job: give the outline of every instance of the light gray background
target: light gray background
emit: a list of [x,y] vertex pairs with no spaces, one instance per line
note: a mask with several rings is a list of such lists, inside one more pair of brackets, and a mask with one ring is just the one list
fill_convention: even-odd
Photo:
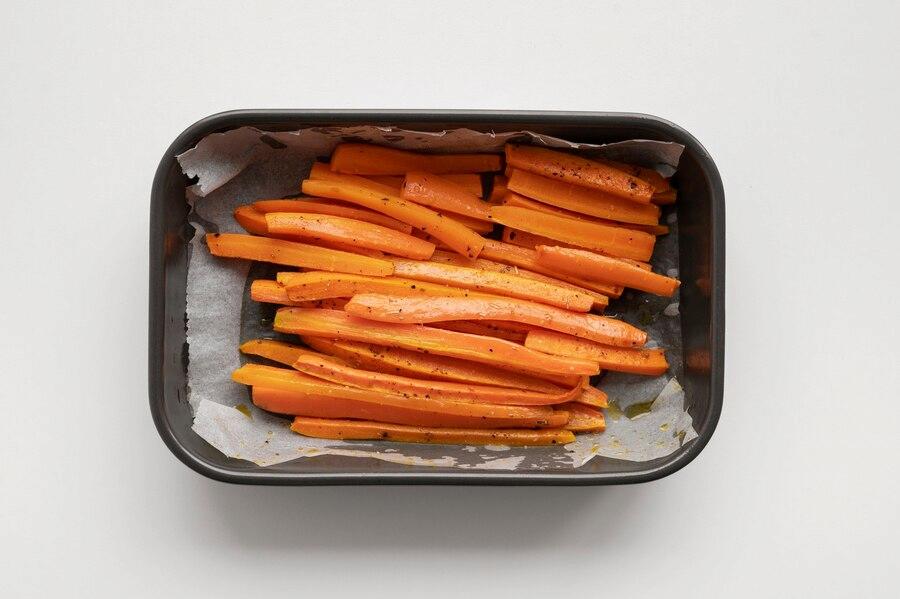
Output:
[[[44,596],[288,596],[548,596],[897,596],[898,531],[898,278],[900,86],[896,3],[671,2],[349,3],[120,3],[3,4],[0,10],[0,160],[2,175],[0,334],[0,596]],[[153,171],[164,149],[183,128],[209,113],[239,107],[348,108],[469,108],[639,111],[670,118],[698,136],[718,162],[726,185],[728,246],[726,400],[718,431],[703,454],[683,471],[657,483],[621,488],[260,488],[229,486],[203,479],[178,463],[159,440],[147,408],[146,369],[148,199]]]

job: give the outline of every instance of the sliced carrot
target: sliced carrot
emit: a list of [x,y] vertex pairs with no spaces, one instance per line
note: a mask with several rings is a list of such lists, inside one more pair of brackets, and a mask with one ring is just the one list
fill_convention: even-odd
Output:
[[493,183],[490,195],[488,201],[492,204],[499,203],[501,199],[505,196],[508,191],[508,178],[503,175],[495,175],[493,179]]
[[552,178],[559,181],[596,189],[637,202],[648,203],[654,190],[649,183],[620,170],[601,163],[571,154],[539,147],[507,144],[505,148],[506,152],[506,162],[508,166]]
[[[480,174],[444,174],[440,176],[444,179],[453,182],[480,198],[483,197],[483,187]],[[369,176],[368,178],[385,185],[389,185],[399,190],[403,185],[403,176]]]
[[422,353],[414,351],[351,341],[333,341],[317,337],[303,336],[304,343],[322,353],[338,357],[358,368],[390,374],[394,374],[429,380],[450,381],[481,384],[554,394],[561,393],[565,387],[570,387],[577,383],[577,377],[558,377],[560,385],[536,376],[513,372],[466,360]]
[[594,375],[600,368],[592,361],[551,356],[504,340],[414,325],[378,322],[355,317],[345,312],[299,308],[280,308],[275,315],[274,329],[280,332],[324,337],[334,339],[366,342],[460,358],[505,368],[510,366],[536,373],[579,375]]
[[660,210],[657,205],[635,202],[606,192],[567,183],[514,168],[508,184],[509,190],[516,193],[553,206],[581,214],[627,223],[655,225],[659,222]]
[[568,411],[568,421],[565,425],[566,430],[574,432],[601,432],[605,430],[605,418],[603,412],[596,408],[577,402],[558,405],[558,409]]
[[608,397],[606,393],[588,384],[582,390],[581,394],[575,398],[575,402],[599,408],[604,408],[608,407]]
[[650,348],[630,349],[610,346],[547,330],[536,330],[528,333],[525,343],[526,347],[549,354],[597,360],[602,368],[606,370],[656,376],[664,373],[669,369],[664,350],[660,348]]
[[300,355],[293,364],[293,368],[306,374],[338,384],[406,397],[440,399],[455,401],[526,406],[552,405],[571,401],[582,392],[580,385],[555,395],[491,386],[451,382],[428,381],[397,375],[373,372],[344,365],[331,358],[325,358],[308,351],[308,355]]
[[560,429],[526,430],[517,429],[497,430],[480,430],[476,429],[420,427],[385,424],[377,422],[340,419],[309,418],[297,416],[291,426],[291,430],[305,436],[337,440],[378,440],[433,444],[483,445],[534,446],[561,445],[573,442],[575,438],[571,431]]
[[293,301],[306,301],[318,299],[344,297],[348,298],[360,293],[384,293],[394,295],[461,296],[459,297],[478,296],[490,297],[488,295],[462,288],[396,277],[369,277],[317,271],[307,272],[286,272],[278,273],[278,282],[286,288],[288,296]]
[[[539,246],[557,246],[563,248],[570,248],[590,254],[599,254],[599,252],[590,252],[576,246],[524,231],[520,231],[509,227],[504,227],[501,234],[501,241],[535,250]],[[623,258],[613,258],[609,258],[618,261],[649,271],[651,267],[649,263]],[[547,266],[552,269],[552,264]],[[540,263],[539,255],[538,259]]]
[[677,191],[673,189],[668,191],[656,193],[652,196],[651,200],[654,204],[659,205],[668,205],[676,203],[677,198]]
[[499,223],[517,229],[540,235],[588,249],[605,252],[613,256],[645,261],[651,257],[656,237],[644,232],[598,224],[581,220],[576,220],[533,210],[504,205],[491,207],[492,218]]
[[300,307],[322,308],[342,310],[348,299],[338,298],[328,298],[315,300],[301,301],[293,301],[288,297],[287,288],[276,281],[266,280],[254,280],[251,285],[251,299],[258,302]]
[[307,198],[305,199],[281,199],[261,200],[253,203],[253,208],[260,213],[280,212],[297,212],[333,215],[371,223],[409,234],[412,230],[412,226],[371,210],[338,204],[333,201],[326,201]]
[[247,205],[243,205],[236,208],[233,213],[235,219],[248,233],[256,235],[266,235],[268,231],[264,214],[255,210],[253,206]]
[[331,158],[331,168],[336,172],[359,175],[402,175],[411,171],[423,171],[438,174],[461,173],[473,173],[497,171],[501,169],[501,157],[496,154],[425,154],[368,144],[346,143],[336,146]]
[[464,321],[444,321],[431,323],[430,326],[447,330],[480,335],[493,337],[521,344],[524,343],[527,333],[500,329],[483,323],[463,320]]
[[658,172],[653,169],[621,162],[598,158],[593,160],[620,170],[645,181],[651,185],[654,190],[654,194],[667,191],[672,189],[670,182]]
[[531,199],[513,192],[508,192],[498,204],[520,207],[580,220],[586,220],[594,223],[646,232],[655,236],[668,234],[669,227],[661,224],[645,225],[626,223],[595,217],[574,212]]
[[479,258],[473,261],[451,252],[436,250],[430,261],[472,268],[477,268],[488,271],[510,274],[566,288],[590,296],[593,300],[593,309],[601,311],[608,305],[608,297],[602,293],[576,285],[566,281],[534,272],[512,265]]
[[619,297],[623,291],[622,287],[600,283],[557,273],[539,264],[535,250],[520,247],[492,239],[486,239],[482,256],[485,259],[512,266],[516,268],[522,268],[528,271],[559,279],[579,287],[582,287],[613,298]]
[[419,324],[457,320],[507,320],[545,328],[610,345],[625,347],[640,347],[646,342],[647,334],[635,327],[619,320],[597,315],[576,313],[551,306],[510,298],[415,297],[404,297],[376,294],[360,294],[354,296],[343,309],[348,313],[359,317],[381,322]]
[[290,367],[302,356],[311,356],[317,359],[329,360],[336,364],[344,364],[343,360],[330,356],[325,356],[309,349],[270,339],[255,339],[242,343],[239,350],[245,354],[254,355],[280,363]]
[[242,234],[207,234],[206,239],[210,251],[214,256],[246,259],[291,266],[374,276],[387,276],[393,274],[393,265],[388,261],[302,243]]
[[490,222],[490,213],[487,205],[463,187],[438,175],[417,171],[413,171],[406,174],[401,191],[401,198],[439,210],[461,215],[474,219]]
[[483,246],[483,240],[480,235],[456,221],[444,218],[439,214],[427,208],[399,198],[393,191],[386,193],[350,183],[314,180],[305,180],[302,184],[303,193],[348,201],[385,214],[415,227],[443,241],[455,251],[472,258],[477,257]]
[[635,289],[671,298],[681,283],[676,279],[654,273],[640,266],[598,254],[577,249],[541,245],[536,248],[539,262],[547,266],[567,273]]
[[444,218],[452,220],[478,233],[484,234],[492,232],[494,227],[493,223],[489,221],[485,221],[458,214],[455,214],[448,211],[436,210],[434,211],[439,214]]
[[472,417],[482,420],[485,427],[512,426],[534,427],[545,425],[552,411],[547,406],[517,406],[443,400],[431,398],[396,395],[341,385],[309,376],[298,371],[255,364],[245,364],[233,372],[232,379],[238,383],[339,400],[341,399],[416,410],[422,412]]
[[395,230],[370,223],[338,216],[309,213],[267,213],[265,217],[269,232],[273,234],[293,236],[312,239],[317,241],[334,242],[371,250],[375,250],[415,259],[429,259],[435,248],[434,244]]
[[511,274],[435,262],[421,262],[397,259],[393,259],[395,276],[411,279],[427,281],[475,290],[480,292],[532,300],[538,302],[583,312],[590,310],[594,302],[592,297],[569,288]]
[[[328,241],[321,239],[307,239],[316,246],[377,258],[385,258],[385,253],[379,250],[366,248],[360,246],[356,246],[351,243],[346,243],[335,241]],[[300,240],[300,237],[292,236],[282,236],[270,233],[271,237],[282,237],[291,240],[295,239]]]

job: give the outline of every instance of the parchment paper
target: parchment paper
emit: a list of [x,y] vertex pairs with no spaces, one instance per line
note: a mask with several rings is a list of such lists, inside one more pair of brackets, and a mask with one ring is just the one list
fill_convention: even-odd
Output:
[[[611,372],[603,375],[601,387],[609,394],[612,403],[607,413],[607,430],[600,434],[580,435],[576,442],[563,447],[533,448],[433,446],[380,442],[345,442],[307,438],[289,431],[287,419],[269,414],[252,406],[247,387],[232,382],[229,374],[243,362],[238,347],[244,335],[256,333],[262,325],[273,338],[265,307],[248,300],[250,262],[211,257],[203,240],[205,232],[243,232],[232,216],[234,207],[260,199],[294,195],[314,160],[327,157],[338,142],[361,141],[425,151],[499,151],[507,141],[522,141],[553,147],[578,149],[583,155],[605,157],[654,168],[666,176],[673,174],[683,148],[678,144],[637,140],[601,146],[574,143],[530,132],[486,133],[457,129],[436,133],[367,126],[310,128],[291,132],[267,132],[248,127],[208,136],[178,158],[184,172],[198,181],[186,190],[186,199],[193,209],[189,219],[197,230],[191,244],[187,291],[187,321],[189,402],[194,414],[193,430],[224,454],[263,466],[324,454],[367,457],[408,465],[503,470],[544,470],[577,468],[597,455],[626,460],[644,461],[666,456],[697,436],[684,406],[684,393],[677,381],[682,371],[681,340],[678,300],[627,291],[607,312],[648,330],[651,345],[666,346],[671,370],[657,379]],[[678,275],[677,223],[672,212],[667,218],[673,233],[659,238],[653,260],[654,271]]]

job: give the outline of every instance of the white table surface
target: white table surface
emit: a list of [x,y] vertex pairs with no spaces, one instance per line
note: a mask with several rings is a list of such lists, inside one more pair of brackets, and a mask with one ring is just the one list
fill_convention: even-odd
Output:
[[[305,2],[279,3],[120,3],[3,4],[0,20],[0,151],[3,190],[0,343],[0,596],[164,597],[323,596],[471,597],[488,596],[744,596],[897,597],[898,470],[898,357],[898,157],[900,86],[896,3],[699,3],[450,3],[446,4]],[[271,488],[230,486],[201,478],[177,461],[158,438],[148,412],[146,380],[148,199],[155,165],[174,136],[195,120],[223,109],[248,108],[463,108],[637,111],[670,118],[698,136],[719,163],[727,194],[727,350],[725,408],[715,436],[697,460],[673,477],[650,484],[616,488]]]

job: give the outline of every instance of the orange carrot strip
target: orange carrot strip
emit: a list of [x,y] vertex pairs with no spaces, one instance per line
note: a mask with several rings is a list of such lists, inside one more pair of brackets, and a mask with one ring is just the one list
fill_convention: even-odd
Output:
[[609,285],[557,273],[541,265],[537,261],[536,251],[490,239],[486,239],[482,256],[483,258],[519,268],[523,268],[529,271],[559,279],[566,282],[595,291],[609,297],[619,297],[623,291],[622,287]]
[[302,184],[303,193],[348,201],[385,214],[415,227],[443,241],[455,251],[472,258],[477,257],[483,246],[483,240],[480,235],[457,222],[443,217],[439,214],[427,208],[401,199],[394,192],[384,193],[365,187],[348,183],[316,180],[305,180]]
[[424,171],[438,174],[491,172],[501,169],[501,156],[494,154],[423,154],[368,144],[346,143],[336,146],[331,158],[331,168],[336,172],[359,175],[402,175],[411,171]]
[[305,436],[317,438],[341,440],[379,440],[418,443],[438,444],[532,446],[562,445],[573,442],[575,438],[571,431],[559,429],[525,430],[516,429],[494,430],[486,430],[455,428],[438,428],[394,425],[367,421],[298,417],[291,424],[291,430]]
[[664,373],[669,369],[664,350],[660,348],[651,348],[629,349],[605,345],[548,330],[536,330],[528,333],[524,346],[544,353],[597,360],[602,368],[606,370],[656,376]]
[[645,181],[653,187],[654,193],[665,192],[672,189],[670,182],[658,172],[653,169],[611,160],[597,158],[596,161],[620,170]]
[[[379,250],[365,248],[348,243],[333,241],[328,241],[320,239],[310,241],[314,241],[314,245],[321,247],[377,258],[385,258],[385,253]],[[298,239],[302,239],[299,237],[286,235],[282,236],[270,233],[270,236],[275,237],[285,238],[289,240]]]
[[[322,418],[352,418],[407,425],[437,427],[463,427],[475,429],[486,429],[510,426],[509,420],[486,419],[476,416],[444,414],[420,409],[313,394],[288,391],[257,386],[253,386],[252,391],[253,403],[262,409],[281,414]],[[547,424],[557,423],[556,412],[546,418]]]
[[487,296],[478,292],[462,288],[396,277],[371,277],[314,271],[309,272],[288,272],[278,273],[278,282],[286,288],[288,297],[292,301],[305,301],[319,299],[341,297],[351,297],[359,293],[383,293],[395,295],[467,296]]
[[317,337],[303,336],[304,343],[320,352],[340,358],[357,368],[389,374],[395,374],[421,379],[481,384],[554,394],[562,393],[566,386],[570,387],[577,383],[577,377],[561,377],[560,386],[542,378],[497,368],[474,362],[450,357],[426,354],[414,351],[350,341],[333,341]]
[[278,304],[290,306],[333,309],[342,310],[347,301],[346,299],[338,298],[328,298],[315,300],[293,301],[288,297],[287,288],[276,281],[266,280],[254,280],[251,285],[251,299],[258,302]]
[[[483,197],[483,188],[480,174],[444,174],[440,176],[446,180],[453,182],[462,187],[479,198]],[[367,178],[382,184],[391,186],[399,190],[403,185],[403,181],[404,177],[398,176],[369,176]]]
[[552,178],[564,182],[600,190],[637,202],[649,202],[654,189],[647,182],[620,170],[598,162],[570,154],[544,148],[506,144],[506,161],[508,166]]
[[593,300],[593,309],[602,311],[608,304],[608,297],[602,293],[576,285],[566,281],[541,274],[511,265],[480,258],[473,261],[451,252],[436,250],[432,256],[431,261],[459,266],[482,269],[488,271],[510,274],[566,288],[590,296]]
[[603,412],[596,408],[577,402],[572,402],[558,406],[559,409],[564,410],[568,412],[568,421],[565,425],[565,429],[574,432],[601,432],[605,430],[605,418]]
[[508,184],[508,190],[553,206],[574,212],[591,216],[627,223],[655,225],[659,222],[660,210],[657,205],[636,202],[602,191],[570,184],[514,168]]
[[415,259],[429,259],[436,246],[428,242],[386,227],[338,216],[307,213],[267,213],[265,217],[269,232],[274,234],[295,236],[328,242],[335,242],[365,249],[381,251],[392,254]]
[[545,425],[552,410],[545,406],[519,406],[440,400],[432,398],[405,396],[340,385],[304,374],[298,371],[255,364],[245,364],[233,372],[232,379],[241,384],[277,389],[302,394],[355,401],[417,410],[424,412],[479,418],[488,426],[495,428],[499,426],[519,426],[532,427]]
[[491,207],[492,218],[501,224],[588,249],[605,252],[613,256],[645,261],[651,257],[655,241],[655,237],[647,233],[562,217],[524,208],[503,205]]
[[546,204],[509,191],[498,204],[520,207],[580,220],[584,220],[598,224],[641,231],[657,236],[668,234],[669,227],[661,224],[645,225],[626,223],[591,216],[574,212]]
[[640,347],[647,341],[646,333],[631,325],[611,318],[590,314],[581,314],[542,304],[510,298],[415,297],[402,297],[377,294],[360,294],[354,296],[343,309],[352,315],[381,322],[416,324],[457,320],[503,320],[528,324],[619,347]]
[[299,308],[280,308],[275,315],[274,329],[280,332],[366,342],[460,358],[502,367],[515,367],[538,373],[581,375],[593,375],[599,371],[599,366],[588,360],[562,358],[534,351],[513,343],[498,339],[437,329],[416,325],[376,322],[355,317],[345,312]]
[[261,200],[253,203],[253,208],[259,212],[265,213],[276,212],[297,212],[333,215],[371,223],[409,234],[412,230],[412,226],[374,211],[338,204],[332,201],[319,200],[308,198],[306,199],[283,199]]
[[527,333],[523,332],[509,331],[490,326],[479,322],[467,321],[449,321],[435,322],[428,325],[433,327],[447,330],[480,335],[493,337],[521,344],[523,343],[526,337]]
[[608,407],[608,397],[606,393],[594,387],[587,385],[582,390],[581,394],[575,398],[575,402],[600,408],[604,408]]
[[461,215],[486,222],[490,222],[490,213],[487,205],[463,187],[453,182],[436,175],[417,171],[413,171],[406,174],[401,191],[401,198],[439,210]]
[[443,218],[453,220],[453,221],[462,225],[475,232],[483,234],[489,233],[493,231],[494,226],[492,222],[481,220],[458,214],[455,214],[448,211],[435,210],[436,213],[440,214]]
[[387,276],[393,274],[393,265],[388,261],[301,243],[263,237],[239,234],[206,234],[206,241],[210,251],[214,256],[246,259],[291,266],[374,276]]
[[577,249],[541,245],[536,248],[539,262],[547,266],[567,273],[635,289],[671,298],[681,283],[676,279],[657,274],[636,265],[598,254]]
[[582,312],[590,310],[594,302],[592,297],[574,290],[545,282],[510,274],[435,262],[421,262],[397,259],[393,259],[395,275],[401,277],[450,285],[482,292],[530,300]]
[[235,219],[248,233],[256,235],[266,235],[268,232],[265,215],[255,210],[253,206],[243,205],[236,208],[233,213]]
[[[523,231],[516,230],[509,227],[504,227],[500,237],[502,241],[508,243],[531,249],[535,249],[539,246],[546,246],[568,248],[574,249],[588,253],[595,254],[576,246],[548,238]],[[647,271],[652,270],[649,263],[623,258],[610,258],[618,261],[635,266]],[[552,268],[551,264],[546,266]]]
[[341,365],[344,361],[332,356],[324,356],[319,353],[311,351],[309,349],[270,339],[254,339],[241,344],[240,349],[241,353],[262,357],[291,367],[301,356],[311,356],[316,359],[329,360],[333,363]]
[[308,355],[300,355],[292,365],[295,369],[306,374],[338,384],[406,397],[493,404],[505,404],[521,406],[534,406],[560,404],[572,400],[580,394],[582,390],[579,385],[562,393],[553,395],[513,389],[463,383],[428,381],[396,375],[373,372],[346,366],[329,358],[323,358],[309,351]]
[[505,196],[508,191],[508,178],[503,175],[495,175],[493,179],[493,183],[490,195],[488,199],[488,203],[495,204],[500,203],[500,200]]
[[657,205],[667,205],[674,204],[677,200],[677,194],[676,190],[672,189],[671,190],[654,194],[651,199],[652,202]]

